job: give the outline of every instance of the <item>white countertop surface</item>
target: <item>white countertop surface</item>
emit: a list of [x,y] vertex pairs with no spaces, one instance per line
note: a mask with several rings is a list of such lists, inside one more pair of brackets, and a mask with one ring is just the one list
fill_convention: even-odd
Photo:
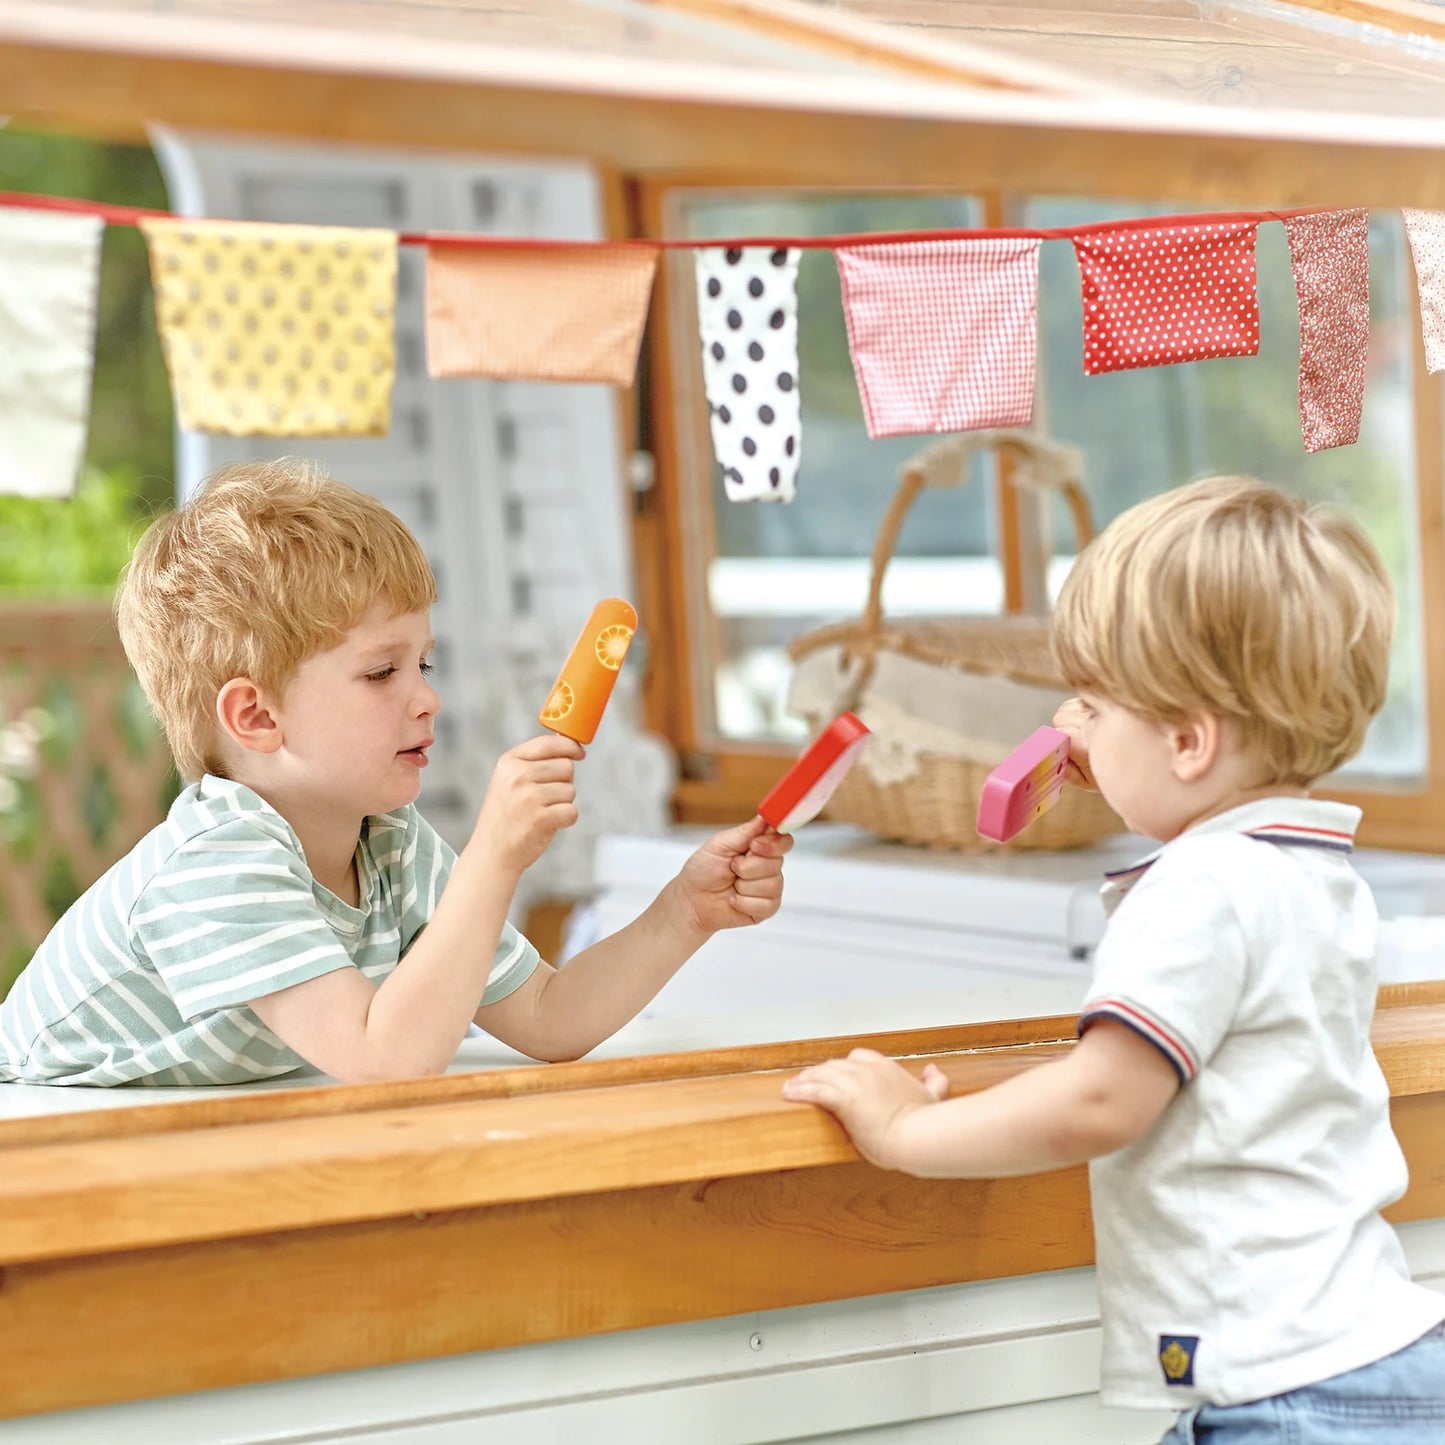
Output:
[[[952,1023],[1069,1012],[1077,1002],[1075,986],[1051,981],[1026,980],[984,991],[973,989],[863,1001],[818,999],[813,1007],[734,1012],[724,1017],[637,1018],[588,1056],[592,1060],[761,1044],[796,1039],[930,1027]],[[0,1118],[16,1118],[86,1109],[136,1106],[312,1086],[332,1082],[329,1077],[306,1069],[279,1079],[237,1086],[86,1088],[0,1083]],[[449,1073],[527,1066],[534,1062],[481,1034],[464,1040]]]
[[[1091,849],[1060,853],[1020,852],[968,855],[889,844],[841,824],[815,824],[801,831],[789,862],[785,909],[917,919],[922,913],[935,925],[1003,939],[1052,937],[1073,945],[1094,943],[1103,924],[1096,891],[1105,870],[1126,865],[1151,849],[1147,840],[1122,836]],[[612,1058],[1068,1012],[1076,1007],[1089,977],[1086,963],[1071,978],[1020,977],[999,982],[894,994],[885,990],[836,998],[824,994],[705,1014],[637,1018],[591,1054],[591,1058]],[[1352,860],[1375,891],[1381,914],[1381,975],[1383,982],[1445,977],[1445,857],[1359,849]],[[92,1108],[122,1107],[308,1086],[329,1081],[308,1069],[275,1081],[234,1087],[85,1089],[0,1084],[0,1119]],[[604,838],[599,856],[599,886],[649,896],[711,829],[682,827],[662,836]],[[464,1040],[451,1072],[517,1067],[532,1062],[481,1034]]]

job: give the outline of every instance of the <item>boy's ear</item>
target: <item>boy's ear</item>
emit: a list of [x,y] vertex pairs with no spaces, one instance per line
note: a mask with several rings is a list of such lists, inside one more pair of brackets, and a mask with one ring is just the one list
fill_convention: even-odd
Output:
[[251,751],[270,754],[275,752],[282,746],[283,734],[279,719],[262,689],[250,679],[242,677],[232,679],[225,683],[218,693],[216,708],[218,722],[224,734],[241,747]]
[[1196,781],[1210,770],[1219,755],[1223,729],[1222,720],[1215,714],[1205,711],[1198,711],[1163,725],[1170,748],[1172,769],[1177,780],[1186,783]]

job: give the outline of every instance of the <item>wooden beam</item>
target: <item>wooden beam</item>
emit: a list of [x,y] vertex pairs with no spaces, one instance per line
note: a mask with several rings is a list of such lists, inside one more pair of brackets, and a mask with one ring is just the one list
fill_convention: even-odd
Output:
[[[1445,16],[1437,4],[1419,3],[1415,0],[1288,0],[1282,8],[1309,12],[1357,24],[1373,26],[1403,35],[1445,41]],[[1361,59],[1371,59],[1365,43],[1361,42]],[[1308,22],[1303,17],[1295,24],[1309,31]]]
[[1009,53],[952,39],[943,49],[907,28],[874,22],[844,11],[830,10],[799,0],[644,0],[656,8],[699,15],[750,31],[761,40],[799,46],[821,56],[838,56],[915,75],[983,87],[1062,94],[1098,94],[1104,89],[1087,75],[1019,59]]
[[921,1181],[854,1164],[499,1207],[6,1268],[0,1281],[0,1417],[306,1375],[878,1293],[1087,1264],[1093,1252],[1084,1170],[1005,1181]]
[[[926,1181],[851,1163],[475,1209],[12,1266],[0,1271],[0,1417],[74,1408],[875,1294],[1090,1265],[1094,1256],[1086,1170],[986,1181]],[[1410,1168],[1411,1190],[1389,1214],[1396,1222],[1445,1215],[1445,1094],[1395,1101],[1393,1119]]]
[[[547,1093],[542,1078],[577,1068],[619,1069],[622,1079],[656,1060],[518,1071],[527,1084],[514,1099],[438,1102],[459,1086],[495,1085],[498,1075],[406,1084],[412,1106],[307,1117],[306,1096],[218,1101],[202,1110],[270,1103],[294,1114],[262,1125],[187,1127],[183,1105],[104,1112],[85,1144],[7,1147],[0,1165],[0,1418],[910,1289],[1087,1265],[1093,1260],[1087,1177],[1083,1168],[1008,1180],[927,1181],[862,1165],[830,1118],[777,1099],[778,1071]],[[1410,1167],[1411,1190],[1389,1213],[1397,1222],[1445,1215],[1445,982],[1382,989],[1373,1042],[1393,1089],[1392,1118]],[[974,1050],[937,1056],[959,1090],[982,1087],[1063,1049],[1060,1019],[967,1026]],[[15,1254],[40,1168],[49,1178],[56,1247]],[[114,1248],[122,1231],[143,1242],[126,1191],[149,1174],[162,1189],[149,1203],[165,1217],[146,1247]],[[840,1039],[706,1055],[720,1068],[807,1058]],[[473,1154],[447,1207],[434,1185],[472,1150],[521,1142],[521,1153]],[[932,1029],[892,1036],[895,1053],[917,1056],[958,1032]],[[383,1218],[342,1218],[337,1201],[358,1192],[372,1209],[391,1195]],[[750,1155],[730,1162],[717,1151],[719,1123],[739,1124],[752,1117],[734,1141]],[[135,1115],[149,1119],[151,1131],[104,1141],[107,1128]],[[207,1215],[226,1232],[188,1239],[181,1219]],[[331,1096],[376,1103],[375,1090],[335,1088]],[[257,1220],[267,1189],[291,1200]],[[637,1146],[631,1164],[617,1169],[626,1136]],[[283,1137],[295,1167],[278,1174]]]
[[[766,1070],[792,1069],[842,1054],[854,1047],[873,1047],[897,1057],[917,1057],[1064,1042],[1074,1038],[1074,1015],[1058,1015],[891,1032],[839,1036],[561,1064],[536,1065],[373,1084],[331,1085],[274,1091],[263,1088],[250,1093],[117,1110],[87,1111],[0,1121],[0,1150],[204,1129],[485,1100],[495,1100],[686,1079],[723,1077]],[[1444,983],[1439,998],[1412,995],[1400,1003],[1445,1002]]]
[[[779,1073],[751,1074],[333,1117],[7,1151],[0,1189],[0,1261],[15,1262],[402,1215],[419,1209],[430,1212],[825,1165],[858,1157],[838,1125],[822,1113],[783,1101]],[[976,1060],[959,1075],[961,1088],[997,1081],[1069,1046],[1032,1049],[1027,1058],[1001,1053]],[[960,1062],[944,1055],[939,1062],[954,1075]]]
[[[467,1100],[189,1129],[181,1126],[106,1138],[104,1118],[85,1141],[11,1143],[0,1170],[0,1264],[285,1230],[301,1230],[424,1211],[453,1210],[830,1165],[858,1158],[850,1142],[830,1115],[782,1100],[780,1082],[802,1056],[841,1052],[835,1039],[827,1051],[799,1048],[786,1068],[759,1050],[750,1071]],[[1415,1002],[1378,1011],[1374,1030],[1380,1061],[1398,1098],[1445,1092],[1445,1002]],[[1056,1041],[945,1052],[927,1051],[960,1094],[982,1089],[1067,1051],[1071,1042]],[[893,1056],[918,1059],[919,1034],[874,1040]]]
[[662,178],[693,171],[748,185],[942,187],[1152,198],[1167,194],[1207,204],[1445,206],[1445,121],[1219,109],[1159,102],[1047,97],[896,80],[631,63],[612,69],[580,60],[467,47],[411,60],[412,74],[395,74],[404,45],[295,50],[286,57],[208,54],[194,20],[193,54],[157,52],[171,17],[138,13],[131,32],[103,44],[80,33],[37,39],[43,6],[0,0],[0,92],[10,113],[29,122],[104,132],[150,120],[182,127],[349,142],[587,158],[629,174]]

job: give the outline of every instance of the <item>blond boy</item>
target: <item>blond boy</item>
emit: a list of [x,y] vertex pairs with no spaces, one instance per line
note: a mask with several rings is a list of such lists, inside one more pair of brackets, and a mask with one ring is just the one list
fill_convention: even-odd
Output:
[[306,1063],[348,1082],[441,1072],[473,1021],[506,1044],[543,1061],[578,1058],[627,1022],[714,931],[766,920],[779,907],[786,840],[757,819],[709,839],[636,922],[554,971],[506,920],[517,881],[557,831],[577,821],[572,772],[583,748],[551,733],[521,744],[499,759],[469,842],[455,855],[416,810],[440,701],[428,680],[434,576],[414,537],[383,505],[296,461],[232,466],[215,475],[189,504],[155,522],[137,548],[116,602],[122,640],[187,783],[162,823],[76,902],[48,936],[0,1008],[0,1080],[79,1085],[234,1083],[284,1074]]
[[1359,810],[1308,796],[1314,782],[1353,756],[1384,699],[1394,603],[1380,559],[1355,523],[1247,480],[1217,479],[1165,493],[1122,514],[1080,558],[1061,592],[1054,625],[1057,659],[1079,698],[1060,711],[1082,782],[1096,785],[1128,825],[1163,846],[1104,885],[1109,920],[1071,1054],[978,1094],[948,1100],[945,1076],[930,1066],[921,1079],[868,1050],[803,1072],[785,1085],[785,1096],[832,1109],[873,1163],[925,1176],[1021,1175],[1090,1161],[1107,1404],[1181,1410],[1167,1441],[1239,1445],[1445,1445],[1445,1298],[1411,1282],[1396,1237],[1379,1213],[1406,1188],[1406,1166],[1388,1123],[1388,1090],[1368,1042],[1375,994],[1375,906],[1348,860]]

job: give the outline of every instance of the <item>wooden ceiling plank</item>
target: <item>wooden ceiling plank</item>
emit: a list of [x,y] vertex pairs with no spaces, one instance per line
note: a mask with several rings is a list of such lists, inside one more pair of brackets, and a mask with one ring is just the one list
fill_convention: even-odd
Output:
[[1094,94],[1101,88],[1088,75],[1059,66],[1041,65],[1006,53],[956,41],[941,48],[911,33],[908,27],[888,24],[798,0],[642,0],[652,7],[699,15],[737,27],[768,40],[786,40],[825,55],[839,55],[907,73],[982,87],[1064,94]]
[[513,78],[442,79],[193,59],[19,41],[5,24],[7,0],[0,0],[0,89],[10,113],[26,122],[91,131],[149,120],[183,127],[372,144],[590,159],[626,173],[670,182],[706,172],[713,184],[964,189],[1142,198],[1263,206],[1419,206],[1445,209],[1445,122],[1318,113],[1212,110],[1158,101],[1108,102],[946,88],[915,81],[893,89],[792,85],[783,99],[769,83],[728,101],[709,94],[640,93],[572,68]]
[[[1279,0],[1279,5],[1285,8],[1315,13],[1354,23],[1376,26],[1399,34],[1445,41],[1445,11],[1436,5],[1421,3],[1416,0]],[[1245,3],[1230,8],[1246,14],[1250,7]]]

